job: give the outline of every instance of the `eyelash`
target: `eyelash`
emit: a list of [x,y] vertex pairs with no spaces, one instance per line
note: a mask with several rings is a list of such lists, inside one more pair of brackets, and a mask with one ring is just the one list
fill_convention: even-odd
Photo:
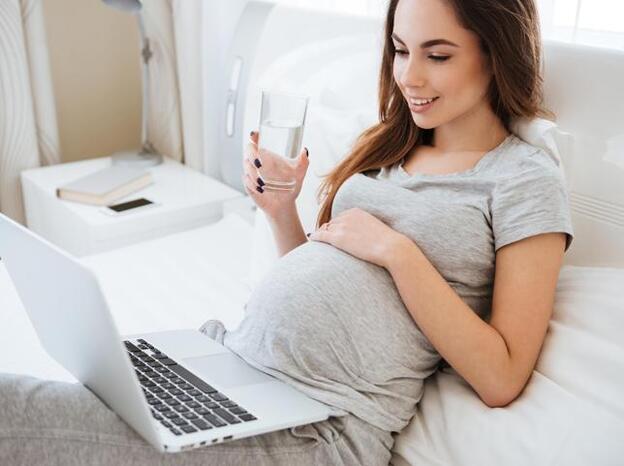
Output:
[[[434,61],[439,62],[443,62],[449,59],[451,57],[449,56],[439,56],[431,55],[427,57],[431,59]],[[396,55],[406,55],[407,53],[406,51],[402,50],[395,50]]]

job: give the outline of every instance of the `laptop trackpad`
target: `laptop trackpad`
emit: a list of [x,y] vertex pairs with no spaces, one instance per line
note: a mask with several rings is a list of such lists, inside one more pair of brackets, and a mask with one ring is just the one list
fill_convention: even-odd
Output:
[[252,384],[269,382],[275,379],[249,365],[237,356],[231,353],[222,353],[214,355],[190,358],[185,358],[182,360],[188,364],[190,369],[209,383],[213,383],[224,388],[229,388]]

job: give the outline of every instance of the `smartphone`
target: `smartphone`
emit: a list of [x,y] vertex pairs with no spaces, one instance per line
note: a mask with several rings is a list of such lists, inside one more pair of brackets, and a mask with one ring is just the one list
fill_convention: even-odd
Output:
[[111,205],[101,208],[101,212],[110,215],[121,215],[133,212],[158,205],[158,204],[148,199],[144,198],[139,198],[121,203]]

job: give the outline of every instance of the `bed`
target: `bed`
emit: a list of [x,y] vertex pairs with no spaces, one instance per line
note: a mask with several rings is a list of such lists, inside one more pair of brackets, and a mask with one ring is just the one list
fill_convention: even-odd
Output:
[[[624,465],[624,199],[624,53],[547,42],[545,50],[546,104],[558,114],[557,126],[544,121],[517,122],[515,128],[521,137],[550,151],[560,161],[569,186],[575,238],[559,277],[553,316],[539,361],[525,392],[508,407],[491,409],[484,405],[473,390],[450,367],[440,370],[427,380],[424,396],[410,425],[395,437],[393,465]],[[312,231],[318,207],[314,195],[321,177],[345,154],[359,132],[376,120],[376,82],[381,43],[381,20],[322,13],[251,1],[243,12],[233,41],[223,89],[224,103],[218,108],[222,129],[222,180],[242,191],[240,180],[242,152],[250,130],[257,127],[261,89],[267,87],[311,95],[303,144],[310,149],[310,168],[297,205],[306,231]],[[82,259],[97,274],[121,333],[197,327],[209,318],[219,318],[231,329],[241,321],[247,297],[278,256],[263,212],[257,211],[253,225],[233,212],[214,224]],[[71,382],[74,378],[43,352],[5,270],[0,264],[0,371],[22,373]]]

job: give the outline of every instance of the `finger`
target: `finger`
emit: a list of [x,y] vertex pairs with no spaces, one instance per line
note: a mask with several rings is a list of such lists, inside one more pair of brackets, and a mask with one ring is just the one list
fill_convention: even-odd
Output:
[[[256,145],[251,143],[246,144],[245,154],[245,158],[249,160],[252,164],[259,168],[258,165],[262,166],[261,165],[260,156],[259,157],[258,149]],[[257,158],[258,162],[254,162]]]
[[307,148],[304,148],[301,152],[299,156],[299,158],[297,162],[297,169],[303,171],[304,173],[306,172],[309,165],[309,153]]
[[310,240],[326,242],[330,242],[328,240],[328,233],[326,230],[316,229],[315,231],[311,232],[308,236]]
[[258,196],[262,194],[263,194],[264,190],[263,188],[258,186],[252,179],[249,175],[245,175],[243,181],[246,189],[248,193],[250,193],[254,199]]
[[252,144],[257,145],[259,137],[259,132],[254,130],[250,132],[250,140]]

